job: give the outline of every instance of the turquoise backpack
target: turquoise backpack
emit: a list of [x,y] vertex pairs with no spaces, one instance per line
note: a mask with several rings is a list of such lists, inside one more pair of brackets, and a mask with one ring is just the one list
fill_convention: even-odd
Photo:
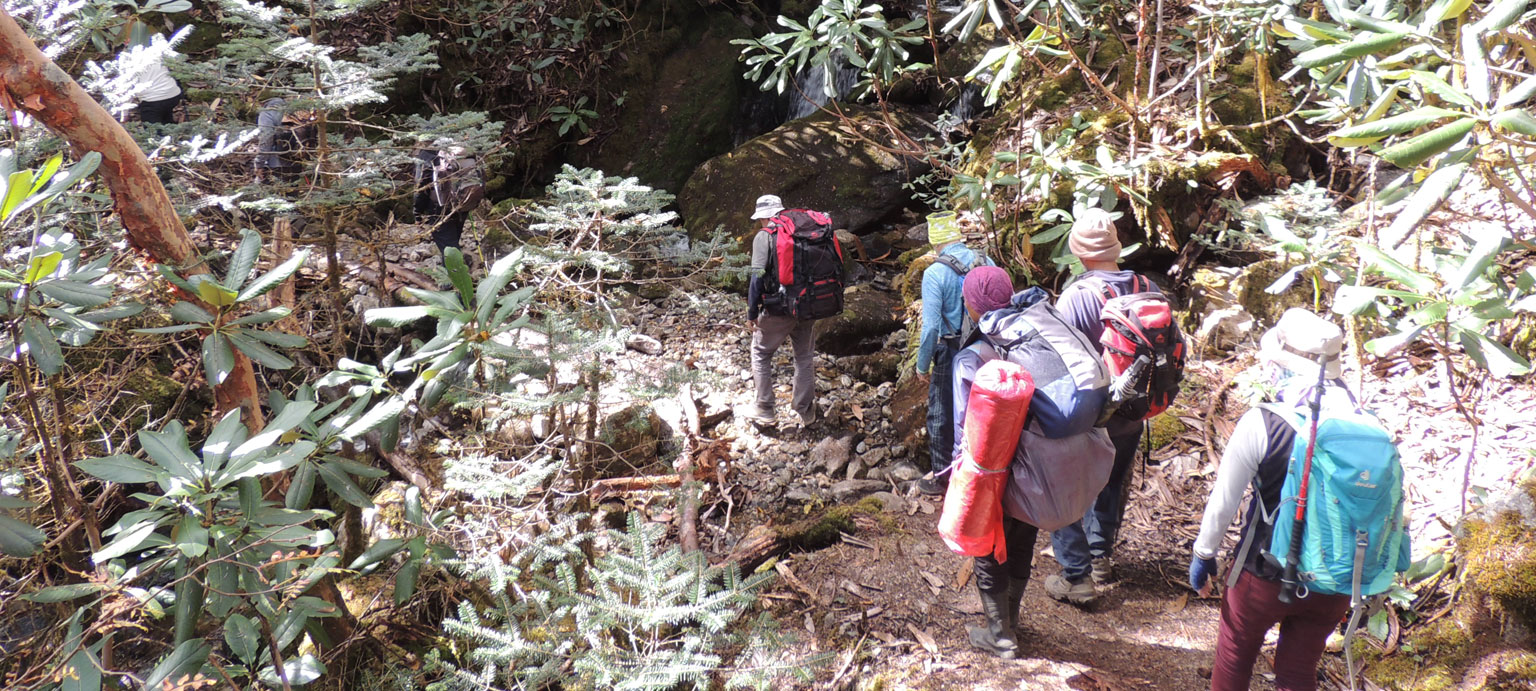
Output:
[[[1396,446],[1375,417],[1362,411],[1325,411],[1318,428],[1307,500],[1305,529],[1297,572],[1305,592],[1351,596],[1353,604],[1389,589],[1396,573],[1407,570],[1411,562],[1410,543],[1403,517],[1403,472]],[[1280,505],[1271,509],[1264,507],[1262,519],[1273,526],[1271,540],[1264,553],[1282,567],[1290,551],[1290,542],[1295,516],[1294,506],[1311,428],[1307,409],[1265,405],[1267,409],[1283,418],[1297,430],[1289,468],[1282,488]],[[1240,554],[1239,570],[1247,555]],[[1258,521],[1250,521],[1251,532]]]
[[[1399,453],[1389,434],[1374,416],[1360,410],[1331,411],[1325,407],[1318,425],[1306,506],[1306,518],[1298,567],[1298,598],[1310,593],[1349,595],[1353,612],[1345,636],[1346,661],[1352,690],[1355,682],[1349,644],[1369,597],[1388,591],[1396,573],[1407,570],[1412,561],[1410,541],[1403,517],[1403,473]],[[1279,506],[1271,510],[1260,505],[1262,516],[1249,519],[1249,533],[1228,580],[1231,588],[1242,569],[1259,519],[1273,526],[1272,537],[1263,557],[1283,567],[1288,556],[1295,517],[1294,503],[1299,490],[1311,428],[1309,410],[1265,404],[1264,408],[1286,420],[1297,432]]]

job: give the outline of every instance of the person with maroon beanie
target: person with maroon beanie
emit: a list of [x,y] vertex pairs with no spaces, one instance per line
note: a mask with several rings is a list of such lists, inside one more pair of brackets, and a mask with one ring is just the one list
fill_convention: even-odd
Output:
[[[1230,567],[1241,572],[1222,600],[1220,626],[1211,679],[1212,691],[1245,691],[1249,689],[1255,663],[1268,631],[1278,623],[1281,629],[1273,663],[1277,691],[1314,691],[1317,687],[1317,668],[1328,637],[1349,609],[1350,596],[1311,592],[1289,604],[1280,603],[1282,566],[1262,548],[1270,544],[1273,526],[1260,518],[1264,507],[1280,507],[1281,493],[1297,441],[1295,428],[1280,415],[1266,408],[1254,407],[1239,420],[1225,448],[1193,553],[1189,574],[1189,585],[1204,594],[1217,571],[1216,552],[1250,485],[1255,489],[1246,520],[1258,524],[1246,530],[1236,552],[1243,561]],[[1265,368],[1274,404],[1300,407],[1314,398],[1320,374],[1323,380],[1322,407],[1354,408],[1354,397],[1341,382],[1338,357],[1344,338],[1339,326],[1306,310],[1294,307],[1283,314],[1278,323],[1261,338],[1259,359]]]
[[[1017,657],[1016,627],[1019,607],[1030,575],[1038,529],[1034,526],[1004,514],[1003,528],[1008,560],[1001,563],[991,555],[975,558],[974,567],[975,581],[986,621],[986,626],[968,628],[968,637],[974,647],[1005,659]],[[1009,305],[1013,292],[1011,278],[1005,270],[994,266],[979,266],[968,272],[962,286],[962,295],[971,320],[979,324],[984,314]],[[981,367],[992,356],[991,348],[979,348],[979,329],[968,344],[954,357],[953,390],[955,450],[953,458],[958,458],[972,383]]]

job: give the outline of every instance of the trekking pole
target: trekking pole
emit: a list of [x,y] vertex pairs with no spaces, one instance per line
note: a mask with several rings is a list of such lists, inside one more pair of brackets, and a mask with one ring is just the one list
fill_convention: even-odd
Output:
[[1278,598],[1282,604],[1290,604],[1294,602],[1299,583],[1297,570],[1300,558],[1305,524],[1305,515],[1310,475],[1318,433],[1321,402],[1325,383],[1326,367],[1331,356],[1325,355],[1318,360],[1319,374],[1315,395],[1309,405],[1312,417],[1309,436],[1297,498],[1295,515],[1286,563],[1283,571],[1281,588]]

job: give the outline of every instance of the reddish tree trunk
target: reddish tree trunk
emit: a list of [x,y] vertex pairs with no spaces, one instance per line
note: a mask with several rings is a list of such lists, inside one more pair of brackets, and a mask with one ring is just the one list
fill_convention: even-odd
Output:
[[[141,149],[121,125],[78,84],[46,57],[9,15],[0,10],[0,91],[15,108],[34,118],[66,139],[78,155],[95,150],[103,156],[99,170],[110,191],[111,197],[131,245],[147,253],[154,261],[176,267],[184,275],[209,273],[166,192]],[[238,406],[244,410],[243,417],[254,433],[263,426],[255,377],[250,360],[235,349],[235,367],[225,382],[215,388],[215,402],[220,413]]]

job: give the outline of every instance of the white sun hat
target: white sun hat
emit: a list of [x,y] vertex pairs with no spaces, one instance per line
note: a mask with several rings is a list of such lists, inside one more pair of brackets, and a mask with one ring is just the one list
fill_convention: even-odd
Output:
[[755,220],[770,218],[779,214],[785,208],[779,196],[769,194],[760,196],[756,201],[756,205],[755,210],[751,218]]
[[1316,369],[1326,357],[1325,379],[1334,379],[1340,377],[1341,365],[1339,356],[1343,345],[1343,333],[1336,324],[1305,309],[1292,307],[1286,311],[1274,327],[1265,332],[1261,339],[1259,357],[1261,361],[1272,362],[1296,373],[1310,378],[1318,376]]

